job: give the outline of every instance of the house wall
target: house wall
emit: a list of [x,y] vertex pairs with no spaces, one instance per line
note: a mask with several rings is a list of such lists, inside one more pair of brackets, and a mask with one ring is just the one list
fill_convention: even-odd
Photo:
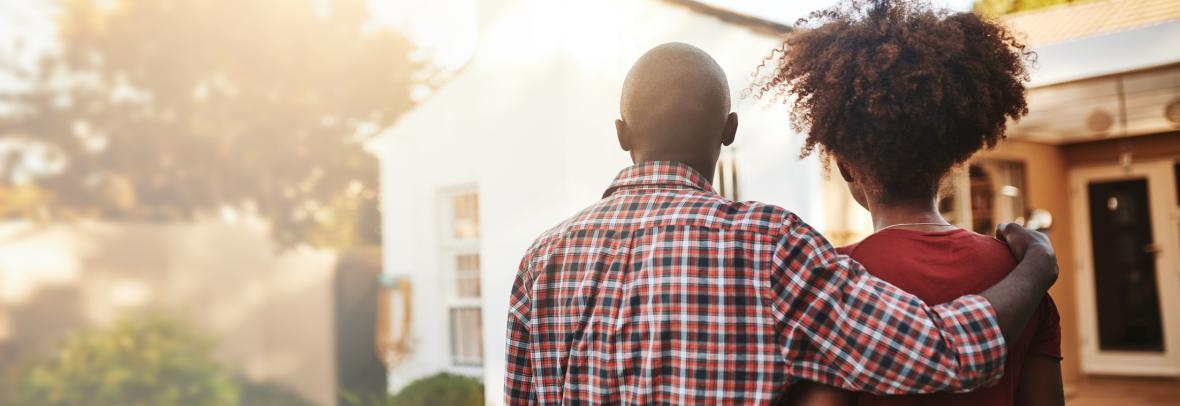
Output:
[[[388,376],[390,388],[396,390],[416,379],[447,369],[450,365],[450,349],[447,308],[440,298],[445,294],[444,276],[440,270],[439,231],[439,193],[444,189],[477,185],[478,180],[476,148],[464,143],[463,133],[453,127],[459,122],[452,120],[438,120],[429,132],[420,137],[394,137],[381,151],[381,170],[384,273],[388,275],[408,278],[413,287],[412,312],[409,345],[412,354],[391,368]],[[469,371],[467,375],[477,375],[479,371]],[[399,336],[407,333],[399,331],[393,334]],[[420,157],[436,157],[432,161]]]
[[[396,390],[415,379],[442,371],[482,375],[489,405],[502,402],[503,356],[508,294],[521,257],[536,236],[598,199],[613,177],[630,163],[627,154],[618,149],[612,121],[617,118],[620,86],[629,67],[645,51],[663,42],[682,41],[702,47],[716,58],[728,74],[741,122],[738,139],[731,151],[738,167],[740,198],[765,201],[791,208],[822,229],[824,221],[820,188],[822,173],[815,159],[797,159],[802,138],[792,134],[782,105],[759,105],[738,96],[749,86],[750,74],[779,40],[663,1],[554,2],[546,0],[495,2],[496,18],[479,18],[484,25],[474,60],[459,75],[369,145],[381,157],[386,270],[388,276],[409,278],[415,285],[411,354],[390,373],[391,390]],[[452,283],[439,273],[438,191],[466,184],[479,191],[481,231],[481,259],[485,364],[481,369],[451,366],[446,306],[439,297]]]
[[106,325],[119,318],[147,311],[178,315],[219,340],[216,357],[252,380],[281,384],[319,405],[335,405],[335,379],[332,312],[332,274],[336,258],[332,252],[300,249],[279,252],[259,220],[232,224],[209,221],[192,223],[86,223],[41,225],[24,222],[0,222],[0,367],[18,357],[52,351],[69,332]]
[[1070,200],[1071,192],[1067,181],[1071,168],[1099,165],[1118,165],[1122,153],[1129,153],[1135,161],[1180,158],[1180,133],[1162,134],[1070,144],[1059,146],[1010,139],[1000,144],[994,151],[983,153],[979,157],[1022,161],[1026,164],[1028,187],[1028,204],[1030,209],[1041,208],[1049,210],[1054,216],[1054,225],[1049,234],[1058,256],[1061,276],[1050,292],[1057,304],[1062,317],[1063,374],[1067,384],[1076,384],[1080,377],[1080,324],[1076,294],[1077,261],[1073,249],[1073,223]]

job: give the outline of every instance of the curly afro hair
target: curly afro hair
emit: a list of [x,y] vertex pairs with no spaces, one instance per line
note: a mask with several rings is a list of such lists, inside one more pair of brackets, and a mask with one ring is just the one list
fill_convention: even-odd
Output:
[[851,0],[798,21],[795,32],[760,65],[753,90],[758,95],[791,100],[791,119],[796,131],[808,134],[801,156],[819,151],[826,165],[831,156],[861,173],[865,186],[885,199],[927,198],[937,192],[942,176],[984,147],[991,148],[1003,139],[1007,118],[1018,119],[1027,113],[1024,82],[1029,78],[1025,65],[1036,57],[1003,26],[971,13],[951,14],[918,2],[879,0]]

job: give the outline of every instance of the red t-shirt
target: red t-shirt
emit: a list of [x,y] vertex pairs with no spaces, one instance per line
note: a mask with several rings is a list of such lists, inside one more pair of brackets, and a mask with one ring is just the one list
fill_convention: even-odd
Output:
[[[1015,267],[1016,263],[1007,246],[995,238],[960,229],[944,232],[924,232],[889,228],[876,233],[857,243],[837,250],[861,262],[871,274],[913,294],[931,305],[947,302],[966,294],[979,293],[997,283]],[[1035,354],[1061,359],[1060,346],[1060,318],[1053,300],[1046,295],[1016,343],[1010,343],[1005,373],[1001,381],[995,386],[964,394],[946,394],[891,396],[860,395],[857,404],[878,406],[915,405],[995,406],[1000,405],[1012,405],[1026,355]]]

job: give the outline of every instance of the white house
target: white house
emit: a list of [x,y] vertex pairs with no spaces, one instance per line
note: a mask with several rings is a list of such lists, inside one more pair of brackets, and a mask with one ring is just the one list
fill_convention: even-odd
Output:
[[741,98],[762,58],[778,45],[785,26],[684,0],[613,0],[601,1],[508,0],[479,3],[477,48],[469,64],[429,98],[373,140],[369,147],[382,159],[385,276],[410,281],[413,291],[407,354],[389,372],[392,391],[418,378],[444,371],[482,377],[490,404],[500,404],[507,296],[522,254],[538,234],[598,199],[617,172],[630,164],[628,156],[617,147],[613,124],[617,115],[621,82],[633,61],[653,46],[674,40],[697,45],[713,55],[728,73],[741,123],[737,142],[725,152],[718,187],[725,194],[745,200],[760,200],[788,207],[824,230],[821,190],[825,190],[823,170],[815,159],[798,160],[802,138],[791,132],[784,107]]
[[[783,26],[685,0],[608,0],[602,1],[496,0],[478,2],[478,41],[473,59],[455,78],[370,144],[382,159],[385,276],[406,280],[413,290],[410,320],[406,345],[410,352],[391,370],[390,383],[395,390],[417,378],[444,370],[483,377],[490,404],[500,404],[507,294],[522,253],[538,233],[597,199],[614,174],[630,162],[616,146],[613,127],[621,81],[634,59],[653,46],[670,40],[692,43],[714,55],[728,73],[735,96],[745,90],[755,67],[778,43]],[[1033,209],[1045,209],[1059,219],[1047,232],[1055,243],[1063,274],[1052,293],[1062,314],[1064,373],[1071,395],[1103,386],[1086,384],[1086,374],[1176,376],[1180,368],[1177,270],[1180,208],[1180,72],[1180,5],[1174,0],[1096,0],[1013,14],[1003,18],[1039,55],[1029,88],[1030,115],[1009,127],[1009,140],[990,152],[978,155],[956,175],[943,213],[962,227],[987,231],[996,223],[1021,219]],[[850,242],[872,231],[863,211],[850,200],[838,176],[828,180],[816,161],[796,159],[802,137],[791,133],[783,106],[766,106],[738,98],[735,108],[741,116],[738,141],[725,155],[717,189],[743,200],[761,200],[792,208],[836,243]],[[1132,266],[1110,261],[1113,250],[1093,250],[1112,236],[1094,227],[1119,206],[1090,196],[1113,184],[1151,204],[1130,218],[1138,234],[1128,236],[1145,248]],[[1159,303],[1139,309],[1141,315],[1118,309],[1121,297],[1146,297],[1154,291]],[[1156,277],[1143,280],[1143,269]]]

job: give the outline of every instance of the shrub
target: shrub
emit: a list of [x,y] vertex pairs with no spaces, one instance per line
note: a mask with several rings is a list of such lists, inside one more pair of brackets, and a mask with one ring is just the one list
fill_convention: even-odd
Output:
[[365,396],[360,394],[350,393],[341,394],[347,406],[433,406],[437,405],[460,406],[480,406],[484,404],[484,388],[482,383],[472,378],[446,373],[442,373],[417,380],[411,383],[394,396],[384,397]]
[[472,378],[445,373],[441,373],[436,375],[414,381],[399,392],[393,399],[393,405],[402,406],[452,405],[459,406],[476,406],[484,404],[484,388],[480,382]]
[[231,375],[211,357],[214,341],[181,323],[158,316],[119,321],[108,328],[73,334],[67,338],[60,350],[47,356],[23,361],[4,375],[1,404],[18,406],[91,405],[95,406],[172,405],[235,405],[239,398],[239,390]]
[[304,398],[300,395],[289,388],[277,384],[251,381],[240,376],[237,381],[241,388],[240,401],[239,405],[246,406],[315,406],[314,403]]

